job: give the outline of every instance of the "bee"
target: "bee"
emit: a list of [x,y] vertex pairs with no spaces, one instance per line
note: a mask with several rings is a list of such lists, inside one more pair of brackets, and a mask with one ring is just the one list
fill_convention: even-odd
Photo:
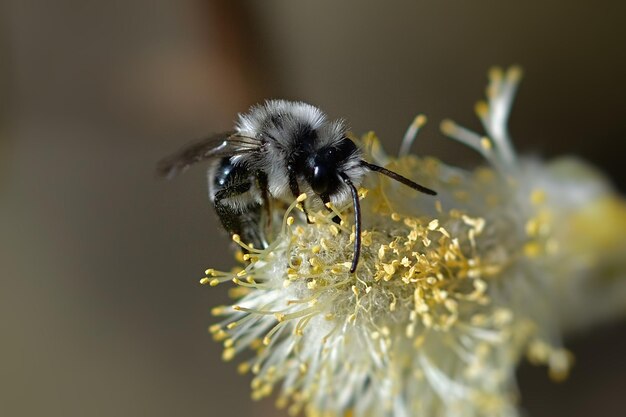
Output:
[[262,249],[268,245],[263,222],[263,211],[270,220],[270,204],[274,201],[289,201],[303,193],[307,193],[306,205],[312,209],[326,207],[329,202],[336,206],[352,201],[354,212],[355,235],[353,255],[350,272],[354,272],[358,265],[361,248],[361,212],[357,189],[368,172],[377,172],[425,194],[436,195],[435,191],[418,184],[392,171],[364,160],[362,151],[347,135],[347,127],[342,120],[330,121],[319,108],[305,103],[280,100],[270,100],[252,107],[247,113],[240,114],[233,131],[218,134],[187,146],[159,163],[157,169],[160,176],[171,178],[187,169],[191,165],[204,160],[209,160],[208,177],[209,197],[224,228],[232,235],[237,234],[246,242]]

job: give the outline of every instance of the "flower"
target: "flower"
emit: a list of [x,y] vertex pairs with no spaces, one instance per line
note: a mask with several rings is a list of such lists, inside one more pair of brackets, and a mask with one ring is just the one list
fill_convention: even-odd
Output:
[[[446,120],[442,124],[443,133],[482,153],[489,165],[470,172],[445,165],[436,159],[405,155],[424,120],[420,115],[407,133],[399,159],[386,156],[374,134],[365,135],[360,142],[370,159],[439,192],[436,198],[423,195],[381,176],[370,176],[360,192],[363,225],[361,258],[355,274],[349,272],[355,235],[348,207],[330,207],[333,212],[310,213],[310,225],[303,218],[300,207],[307,195],[302,195],[283,212],[275,212],[279,226],[269,247],[261,251],[249,246],[235,235],[232,239],[249,252],[242,259],[245,266],[231,273],[208,269],[202,283],[213,285],[232,280],[237,304],[213,309],[223,320],[209,329],[216,340],[223,342],[225,361],[251,350],[239,366],[240,372],[253,372],[252,397],[257,399],[269,396],[278,387],[278,407],[287,406],[293,415],[304,409],[309,416],[518,416],[515,369],[525,355],[534,363],[547,365],[551,376],[557,380],[567,376],[572,356],[562,346],[563,332],[615,315],[626,302],[626,206],[599,173],[576,159],[562,159],[550,163],[517,157],[507,131],[507,120],[521,71],[516,66],[506,71],[492,69],[486,101],[475,107],[486,131],[484,137]],[[332,222],[335,215],[341,217],[341,224]]]

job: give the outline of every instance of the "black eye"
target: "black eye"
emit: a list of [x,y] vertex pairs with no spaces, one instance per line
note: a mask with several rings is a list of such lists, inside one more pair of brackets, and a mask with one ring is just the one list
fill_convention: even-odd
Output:
[[315,165],[313,169],[313,175],[311,179],[311,186],[313,190],[316,194],[324,194],[328,190],[329,182],[329,173],[327,168],[323,165]]
[[357,147],[353,141],[347,138],[343,138],[338,145],[337,150],[337,158],[341,160],[348,158],[352,154],[357,151]]

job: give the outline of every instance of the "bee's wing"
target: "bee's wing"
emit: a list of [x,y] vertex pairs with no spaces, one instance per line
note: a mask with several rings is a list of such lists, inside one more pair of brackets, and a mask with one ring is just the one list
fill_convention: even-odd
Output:
[[202,140],[188,144],[172,155],[158,162],[157,167],[157,174],[162,177],[171,178],[183,172],[190,166],[195,163],[210,159],[221,158],[257,152],[260,148],[261,144],[260,140],[256,138],[240,135],[235,132],[223,132],[225,133],[216,134]]

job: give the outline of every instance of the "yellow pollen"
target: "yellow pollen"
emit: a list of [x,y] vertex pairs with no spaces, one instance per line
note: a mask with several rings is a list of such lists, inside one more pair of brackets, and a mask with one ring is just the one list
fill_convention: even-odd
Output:
[[540,189],[535,189],[537,190],[533,190],[530,196],[530,200],[533,205],[540,205],[545,203],[546,199],[546,195],[545,191]]
[[222,359],[227,362],[233,359],[236,353],[235,349],[233,348],[228,348],[224,350],[222,355]]
[[534,258],[540,255],[541,253],[541,247],[538,243],[534,242],[530,242],[525,245],[524,246],[524,254],[529,258]]
[[481,146],[484,150],[491,150],[493,146],[491,141],[489,138],[485,137],[483,137],[480,142]]
[[476,103],[474,109],[479,118],[484,118],[489,112],[489,106],[487,102],[481,100]]
[[441,122],[440,127],[440,129],[445,135],[450,136],[454,136],[458,128],[457,127],[456,123],[449,119],[445,119]]
[[415,128],[420,128],[426,124],[427,122],[427,118],[425,115],[421,114],[420,114],[416,116],[412,124]]
[[275,404],[276,408],[280,410],[286,408],[289,403],[289,398],[285,397],[280,397],[276,400]]
[[527,220],[527,222],[525,227],[526,231],[526,234],[531,237],[536,237],[539,233],[540,224],[538,220],[539,219],[534,218]]
[[385,272],[389,275],[393,275],[395,273],[396,269],[392,264],[383,264],[383,268]]
[[317,257],[313,257],[309,259],[309,264],[313,267],[322,267],[323,265],[321,261]]
[[510,83],[515,84],[519,82],[523,75],[523,71],[521,67],[516,65],[509,68],[506,73],[507,81]]
[[247,362],[243,362],[239,364],[237,368],[238,373],[242,375],[246,374],[250,371],[251,367],[249,363]]
[[214,341],[219,342],[225,340],[229,335],[224,330],[220,329],[219,331],[213,334],[213,340],[216,340]]

